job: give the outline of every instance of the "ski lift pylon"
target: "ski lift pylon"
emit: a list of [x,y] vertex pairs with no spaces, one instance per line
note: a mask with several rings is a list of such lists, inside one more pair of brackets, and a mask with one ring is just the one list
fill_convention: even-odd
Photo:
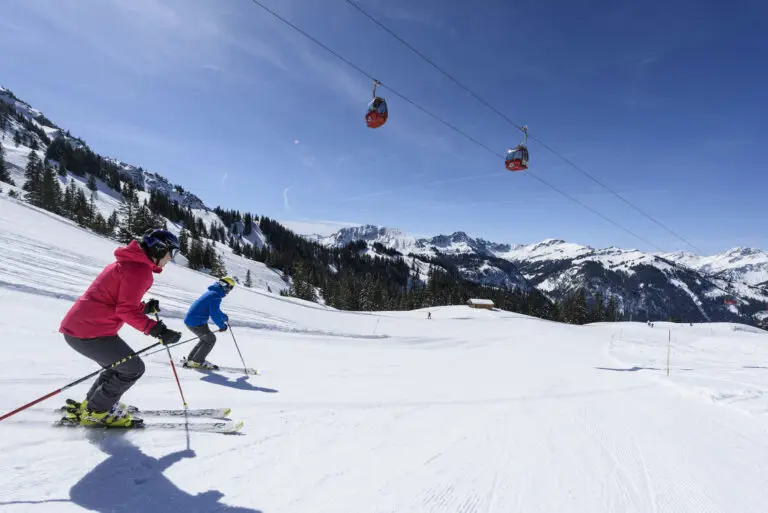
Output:
[[505,160],[505,167],[510,171],[521,171],[528,168],[529,153],[526,145],[528,136],[527,131],[527,126],[523,126],[521,130],[524,134],[524,142],[513,148],[508,150]]
[[374,79],[373,88],[372,99],[368,106],[368,109],[365,117],[367,126],[370,128],[378,128],[386,123],[388,116],[388,107],[385,99],[376,96],[376,87],[381,84],[378,80]]

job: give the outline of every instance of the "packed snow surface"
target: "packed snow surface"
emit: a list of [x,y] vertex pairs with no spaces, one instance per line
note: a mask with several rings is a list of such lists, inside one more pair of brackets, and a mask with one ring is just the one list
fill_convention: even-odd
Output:
[[[174,431],[115,431],[51,428],[52,410],[69,397],[82,399],[90,380],[0,423],[0,509],[4,512],[369,512],[620,512],[763,513],[768,503],[768,337],[764,332],[733,324],[691,325],[625,323],[570,326],[502,311],[474,310],[462,305],[405,312],[347,312],[238,286],[223,304],[248,365],[262,369],[261,377],[178,370],[189,407],[232,407],[232,418],[246,421],[240,436]],[[0,411],[7,412],[96,369],[94,364],[69,348],[57,330],[61,318],[103,266],[111,262],[116,244],[26,205],[0,197],[0,301],[2,306],[3,366],[0,375]],[[158,298],[167,324],[191,336],[180,321],[187,307],[213,280],[173,263],[157,276],[148,296]],[[181,402],[165,351],[146,357],[147,373],[123,398],[142,408],[180,408]],[[221,332],[210,359],[224,365],[240,365],[230,334]],[[136,350],[154,341],[127,326],[120,333]],[[172,348],[175,358],[186,354],[190,345]],[[665,375],[668,349],[671,363],[670,376]]]

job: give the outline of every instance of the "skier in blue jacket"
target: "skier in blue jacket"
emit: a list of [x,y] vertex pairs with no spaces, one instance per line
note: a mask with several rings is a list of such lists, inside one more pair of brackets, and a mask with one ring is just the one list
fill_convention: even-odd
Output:
[[188,328],[199,337],[199,341],[192,349],[186,359],[182,362],[184,366],[195,368],[214,369],[219,368],[205,359],[212,350],[216,341],[216,336],[210,329],[208,325],[209,318],[219,327],[219,331],[226,331],[228,326],[228,316],[221,311],[221,300],[235,287],[235,281],[230,277],[223,277],[208,287],[207,291],[196,300],[190,307],[184,321]]

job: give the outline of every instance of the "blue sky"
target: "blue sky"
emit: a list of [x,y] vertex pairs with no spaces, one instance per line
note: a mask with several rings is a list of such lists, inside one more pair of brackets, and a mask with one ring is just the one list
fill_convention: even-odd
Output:
[[[198,194],[208,205],[248,210],[282,220],[385,224],[419,236],[460,231],[500,242],[527,243],[553,237],[596,246],[652,248],[524,174],[505,172],[503,162],[382,88],[379,92],[389,101],[390,121],[377,131],[365,127],[363,117],[373,84],[366,78],[247,0],[14,0],[4,7],[0,25],[0,83],[88,142],[96,151],[156,171]],[[768,247],[765,225],[766,166],[759,152],[768,141],[767,5],[755,0],[728,5],[707,1],[456,1],[360,0],[360,5],[509,117],[630,201],[709,254],[735,246]],[[384,83],[501,153],[521,140],[519,132],[389,36],[343,0],[261,0]],[[692,249],[561,161],[532,141],[530,171],[665,250]]]

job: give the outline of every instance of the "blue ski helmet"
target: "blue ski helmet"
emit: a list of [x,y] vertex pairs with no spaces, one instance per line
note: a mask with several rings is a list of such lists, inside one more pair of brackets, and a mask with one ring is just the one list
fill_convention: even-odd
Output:
[[157,260],[161,259],[170,251],[172,259],[179,253],[180,245],[178,238],[174,234],[167,230],[163,229],[151,229],[145,233],[141,241],[141,245],[150,257]]

